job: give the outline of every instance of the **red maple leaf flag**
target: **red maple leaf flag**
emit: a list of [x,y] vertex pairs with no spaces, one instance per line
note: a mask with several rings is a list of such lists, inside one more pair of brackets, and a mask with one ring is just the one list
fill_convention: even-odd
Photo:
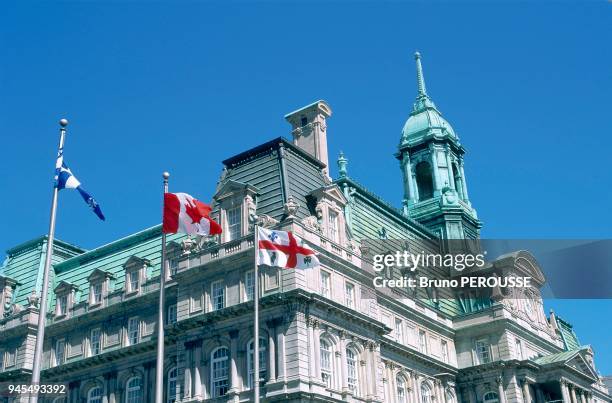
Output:
[[183,233],[193,235],[213,235],[222,233],[221,226],[209,217],[211,210],[210,206],[194,198],[190,195],[185,193],[164,193],[163,230],[164,233]]

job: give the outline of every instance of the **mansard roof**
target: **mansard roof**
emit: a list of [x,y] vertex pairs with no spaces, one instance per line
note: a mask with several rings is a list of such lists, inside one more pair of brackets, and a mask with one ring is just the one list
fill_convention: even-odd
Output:
[[580,343],[577,336],[574,331],[572,325],[566,321],[556,316],[556,320],[559,332],[564,343],[565,349],[569,351],[574,350],[580,348]]
[[[6,250],[7,258],[0,269],[1,276],[9,277],[19,283],[14,292],[14,303],[25,306],[28,304],[27,299],[33,290],[41,291],[42,283],[42,279],[46,249],[47,249],[48,237],[43,235]],[[54,251],[52,264],[56,265],[65,260],[85,252],[85,250],[79,247],[59,239],[54,239]]]
[[[258,191],[257,204],[257,213],[267,215],[277,220],[282,220],[284,213],[284,205],[291,196],[299,205],[296,215],[299,220],[314,214],[314,207],[306,197],[311,191],[325,186],[330,183],[323,172],[324,164],[286,139],[279,137],[231,157],[223,161],[225,167],[217,187],[216,194],[231,182],[240,183],[252,186]],[[213,203],[213,210],[218,210],[218,203],[215,199]]]

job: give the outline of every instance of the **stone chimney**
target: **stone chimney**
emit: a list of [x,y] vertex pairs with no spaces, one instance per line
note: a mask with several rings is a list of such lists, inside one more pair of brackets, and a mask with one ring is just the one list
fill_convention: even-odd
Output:
[[331,109],[325,101],[320,100],[311,104],[285,115],[285,119],[292,125],[292,129],[293,143],[297,146],[304,150],[326,165],[324,169],[325,174],[329,177],[329,166],[326,127],[326,118],[330,117],[332,113]]

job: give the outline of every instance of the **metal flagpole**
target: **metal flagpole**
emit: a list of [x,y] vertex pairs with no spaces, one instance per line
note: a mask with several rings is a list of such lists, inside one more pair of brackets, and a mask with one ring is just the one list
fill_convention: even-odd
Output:
[[254,371],[254,402],[259,403],[260,399],[259,365],[259,293],[258,258],[258,227],[255,223],[254,228],[254,301],[254,355],[253,359]]
[[[161,237],[162,247],[160,277],[159,305],[158,312],[157,341],[156,381],[155,388],[155,403],[162,403],[163,399],[163,374],[164,344],[165,343],[164,336],[165,291],[166,269],[166,235],[162,230],[162,239]],[[170,175],[168,172],[163,172],[163,186],[164,194],[168,192],[168,179]],[[163,206],[162,208],[162,218],[163,216]],[[167,393],[172,393],[169,389]]]
[[[56,212],[58,200],[58,176],[63,158],[63,150],[66,131],[66,127],[69,122],[65,119],[61,119],[59,123],[60,125],[60,134],[56,166],[56,173],[53,192],[46,252],[44,265],[42,289],[39,310],[37,333],[31,380],[32,385],[38,385],[40,382],[40,373],[42,362],[42,357],[45,328],[45,322],[47,310],[47,305],[49,282],[49,272],[53,253],[54,237],[56,218]],[[30,403],[36,403],[38,400],[38,394],[36,391],[30,398]]]

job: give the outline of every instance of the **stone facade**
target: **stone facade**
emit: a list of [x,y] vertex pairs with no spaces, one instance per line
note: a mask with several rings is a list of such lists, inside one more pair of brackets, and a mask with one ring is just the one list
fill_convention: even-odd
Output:
[[[166,290],[165,402],[242,402],[252,400],[253,326],[253,225],[292,231],[317,250],[322,267],[306,270],[260,268],[260,358],[262,394],[264,401],[310,402],[471,403],[604,403],[612,400],[595,369],[591,347],[580,345],[570,325],[552,313],[546,316],[539,290],[545,280],[536,260],[527,252],[520,251],[499,257],[487,266],[488,271],[514,272],[536,278],[537,286],[524,295],[492,295],[438,294],[437,290],[374,289],[371,251],[365,240],[379,240],[388,247],[435,252],[443,239],[478,239],[481,224],[469,199],[463,165],[464,150],[450,124],[443,119],[426,92],[421,65],[417,55],[418,93],[416,105],[403,131],[398,156],[404,181],[405,196],[402,210],[392,207],[349,176],[347,158],[339,157],[340,178],[329,178],[326,119],[331,116],[331,107],[322,100],[285,116],[292,126],[293,143],[280,137],[223,161],[224,168],[213,201],[213,215],[225,229],[222,237],[189,238],[179,235],[169,236]],[[156,351],[156,311],[161,269],[159,225],[87,252],[59,240],[56,246],[43,360],[42,381],[66,383],[68,396],[45,399],[51,402],[131,403],[153,401]],[[0,273],[0,382],[27,382],[31,374],[38,306],[35,290],[39,292],[45,237],[11,249]]]

